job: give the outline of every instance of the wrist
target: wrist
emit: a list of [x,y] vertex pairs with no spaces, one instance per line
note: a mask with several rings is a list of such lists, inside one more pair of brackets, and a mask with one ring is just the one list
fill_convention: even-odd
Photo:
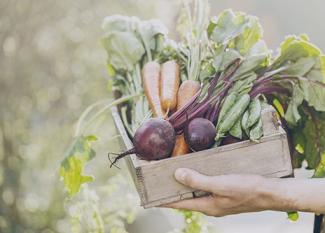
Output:
[[289,187],[286,179],[272,178],[264,178],[262,183],[260,187],[261,207],[265,210],[289,211],[294,211],[298,209],[297,204],[289,189]]

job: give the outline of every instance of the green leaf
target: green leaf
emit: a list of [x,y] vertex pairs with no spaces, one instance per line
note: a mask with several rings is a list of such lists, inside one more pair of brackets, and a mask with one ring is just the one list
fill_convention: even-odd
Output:
[[279,118],[281,117],[283,118],[285,113],[284,112],[284,111],[283,107],[281,103],[278,99],[274,98],[272,104],[273,102],[273,105],[277,111],[278,115],[279,113]]
[[308,105],[313,107],[318,111],[325,111],[325,84],[317,81],[313,81],[309,79],[301,79],[300,82],[300,86],[303,92],[303,96],[306,101],[308,102]]
[[325,132],[325,114],[321,114],[314,112],[312,111],[314,110],[309,110],[310,114],[310,116],[306,122],[302,131],[305,137],[305,141],[304,150],[305,157],[308,163],[308,168],[313,169],[317,168],[322,157],[322,156],[325,152],[325,136],[323,132]]
[[236,48],[240,53],[244,55],[245,54],[260,40],[263,34],[262,28],[257,18],[252,16],[246,16],[247,23],[243,30],[243,31],[240,36],[238,36],[235,40]]
[[306,78],[310,79],[311,80],[318,81],[324,83],[325,83],[325,57],[323,54],[316,59],[316,62],[312,69],[306,74]]
[[294,64],[301,59],[305,57],[306,58],[311,57],[316,58],[320,56],[321,55],[321,51],[314,45],[307,41],[303,38],[295,36],[290,36],[285,39],[285,41],[281,44],[280,49],[280,53],[277,58],[274,62],[272,66],[273,69],[276,69],[282,66],[286,66],[287,65],[289,66]]
[[241,12],[234,12],[231,10],[226,10],[219,14],[218,19],[213,19],[210,23],[208,27],[208,34],[211,40],[217,43],[217,44],[228,45],[229,48],[233,48],[237,50],[240,54],[244,55],[248,53],[251,48],[261,39],[263,34],[261,26],[257,18],[252,16],[247,15]]
[[303,58],[299,58],[296,62],[289,66],[289,68],[285,70],[285,73],[288,74],[292,75],[303,76],[307,74],[314,66],[316,64],[317,58],[318,57],[301,57]]
[[141,42],[133,33],[129,32],[114,32],[104,37],[101,41],[103,46],[107,52],[107,61],[110,65],[116,69],[122,69],[130,71],[134,69],[134,65],[140,61],[145,52],[144,48]]
[[92,135],[87,136],[81,136],[77,137],[73,143],[70,148],[66,153],[65,158],[61,163],[60,170],[60,175],[63,180],[65,186],[70,196],[72,196],[79,192],[80,188],[83,183],[91,182],[94,178],[83,174],[84,168],[87,162],[91,160],[95,155],[95,151],[91,148],[91,143],[97,140],[96,136]]
[[299,213],[297,212],[287,212],[288,217],[290,220],[295,222],[296,221],[299,219]]
[[300,87],[298,86],[296,86],[293,90],[292,96],[290,100],[289,104],[284,117],[287,122],[291,125],[293,126],[297,124],[297,123],[301,118],[298,108],[302,103],[304,98],[304,94]]
[[323,153],[321,157],[321,161],[315,170],[315,173],[313,177],[316,178],[325,178],[325,153]]
[[220,72],[225,70],[228,65],[236,59],[238,58],[242,59],[242,57],[236,50],[230,49],[223,52],[222,52],[216,56],[215,56],[213,64],[214,70],[215,68],[215,73]]
[[241,79],[244,75],[249,74],[255,71],[257,71],[267,66],[269,62],[269,54],[265,53],[263,54],[255,54],[249,57],[246,57],[243,61],[241,65],[238,69],[234,75],[232,79],[236,80]]
[[158,20],[152,19],[154,20],[142,21],[140,22],[138,28],[138,32],[140,33],[143,43],[148,46],[152,50],[156,48],[156,37],[159,35],[166,35],[168,32],[168,30],[163,23],[159,20]]
[[105,17],[102,24],[102,28],[106,34],[106,35],[117,32],[130,32],[136,29],[139,19],[136,17],[131,17],[119,15],[113,15],[111,16]]
[[[308,169],[317,169],[316,172],[319,176],[323,171],[325,148],[325,136],[323,132],[325,132],[325,113],[320,113],[316,111],[312,108],[307,106],[303,106],[302,110],[302,116],[301,120],[298,125],[290,129],[290,136],[291,134],[294,145],[292,146],[296,147],[296,152],[303,155],[308,164]],[[298,167],[301,162],[301,157],[297,156],[298,161]]]

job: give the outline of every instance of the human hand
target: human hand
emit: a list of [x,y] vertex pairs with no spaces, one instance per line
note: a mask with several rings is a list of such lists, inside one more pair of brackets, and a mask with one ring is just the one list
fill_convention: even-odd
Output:
[[211,195],[203,197],[175,202],[164,206],[164,207],[197,211],[212,216],[222,216],[247,212],[254,212],[266,210],[281,210],[285,211],[294,209],[294,204],[291,200],[282,199],[282,195],[279,194],[283,191],[283,187],[280,184],[280,179],[271,179],[256,175],[234,175],[212,176],[205,176],[193,170],[181,168],[176,170],[175,177],[179,182],[196,190],[201,190],[211,193]]

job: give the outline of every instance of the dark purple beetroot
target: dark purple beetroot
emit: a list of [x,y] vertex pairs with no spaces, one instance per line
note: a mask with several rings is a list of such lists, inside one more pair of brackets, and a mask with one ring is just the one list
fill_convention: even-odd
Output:
[[118,155],[112,163],[111,166],[115,164],[119,159],[130,154],[136,154],[139,158],[150,161],[151,160],[158,160],[170,157],[174,147],[176,137],[174,129],[171,124],[167,121],[159,118],[152,118],[142,124],[136,131],[133,140],[134,149],[133,147],[132,149],[117,155]]
[[226,137],[222,140],[221,145],[226,145],[236,143],[241,141],[243,141],[239,139],[229,135],[229,136]]
[[187,126],[186,126],[184,131],[185,139],[191,150],[195,151],[199,151],[211,148],[215,142],[216,133],[216,129],[212,122],[206,119],[202,118],[196,118],[192,120],[191,120]]
[[135,152],[141,159],[148,160],[158,160],[166,158],[170,156],[173,150],[175,143],[175,139],[176,137],[174,129],[171,124],[167,121],[159,118],[152,118],[140,126],[136,131],[133,139],[133,143],[135,148]]

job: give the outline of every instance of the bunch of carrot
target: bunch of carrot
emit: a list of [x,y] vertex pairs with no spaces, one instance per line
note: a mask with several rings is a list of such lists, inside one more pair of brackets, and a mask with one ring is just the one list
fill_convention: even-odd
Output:
[[[145,64],[142,71],[142,81],[145,94],[154,117],[165,118],[170,114],[186,105],[189,101],[200,89],[200,84],[198,81],[186,80],[181,83],[180,74],[180,66],[176,61],[170,60],[160,65],[157,61],[152,61]],[[186,154],[190,151],[183,134],[181,134],[176,136],[176,141],[172,155],[173,156],[177,156]]]

